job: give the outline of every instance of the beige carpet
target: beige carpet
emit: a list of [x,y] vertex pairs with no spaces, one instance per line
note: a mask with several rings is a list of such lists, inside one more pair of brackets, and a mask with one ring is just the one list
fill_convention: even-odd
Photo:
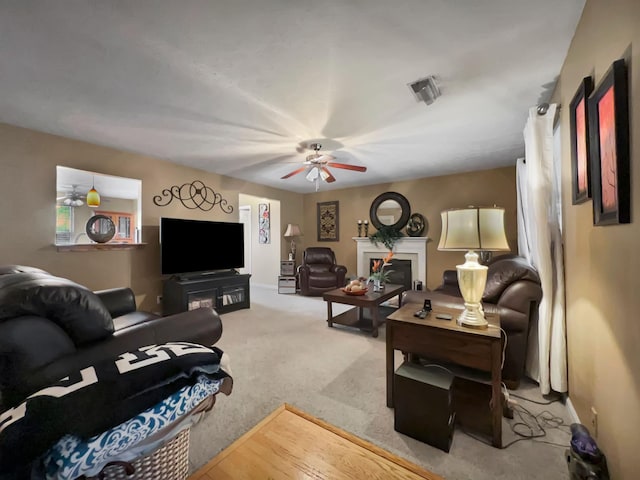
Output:
[[[385,386],[385,346],[384,327],[377,339],[358,332],[342,328],[327,328],[326,323],[326,305],[321,299],[289,295],[278,295],[275,289],[251,287],[252,308],[222,315],[224,332],[218,346],[230,355],[235,390],[229,397],[221,396],[210,415],[192,429],[190,458],[191,472],[195,471],[253,427],[282,403],[290,404],[450,480],[488,480],[501,479],[544,480],[569,478],[562,447],[526,440],[500,451],[456,430],[450,453],[446,453],[397,432],[393,428],[393,410],[386,407]],[[557,402],[547,407],[520,402],[537,414],[546,409],[570,422],[565,406]],[[569,435],[565,430],[551,429],[543,440],[568,445]],[[542,401],[536,385],[528,383],[515,393]],[[507,444],[516,438],[505,418],[503,425],[503,444]],[[333,304],[336,310],[343,307]]]

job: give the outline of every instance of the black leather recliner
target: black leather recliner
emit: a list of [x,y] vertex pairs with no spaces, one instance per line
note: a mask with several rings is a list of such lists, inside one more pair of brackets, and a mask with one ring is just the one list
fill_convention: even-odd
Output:
[[221,338],[222,324],[218,314],[210,308],[203,308],[165,317],[137,310],[134,293],[128,288],[119,288],[95,292],[64,278],[60,278],[33,267],[8,266],[0,268],[0,412],[19,403],[30,394],[70,374],[97,362],[143,346],[174,341],[185,341],[211,346]]
[[330,248],[324,247],[309,247],[304,251],[303,258],[303,262],[298,268],[299,281],[301,294],[309,296],[314,295],[321,295],[325,292],[334,289],[345,286],[345,279],[347,270],[345,266],[337,265],[335,254]]

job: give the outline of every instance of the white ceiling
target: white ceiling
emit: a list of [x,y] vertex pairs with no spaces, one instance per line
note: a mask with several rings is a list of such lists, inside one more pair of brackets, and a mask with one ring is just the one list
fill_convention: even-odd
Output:
[[[524,152],[522,132],[529,108],[549,98],[583,7],[583,0],[263,0],[48,1],[24,0],[0,4],[0,121],[166,159],[205,170],[296,192],[315,191],[302,173],[282,181],[280,177],[300,166],[309,151],[301,151],[300,145],[317,139],[341,162],[368,167],[366,174],[332,168],[336,182],[321,189],[340,188],[510,165]],[[417,102],[407,84],[434,74],[443,94],[431,106]]]

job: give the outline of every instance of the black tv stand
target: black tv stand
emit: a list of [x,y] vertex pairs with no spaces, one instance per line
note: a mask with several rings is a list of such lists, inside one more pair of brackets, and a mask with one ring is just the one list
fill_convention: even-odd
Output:
[[235,269],[229,269],[225,270],[218,270],[198,272],[195,273],[179,274],[172,276],[171,279],[182,281],[188,281],[192,280],[205,279],[213,277],[225,277],[239,275],[239,272]]
[[204,272],[200,274],[181,276],[173,276],[163,282],[163,315],[169,315],[201,307],[212,307],[220,314],[244,308],[250,308],[250,297],[249,282],[250,274],[241,274],[235,270],[224,270],[226,271]]

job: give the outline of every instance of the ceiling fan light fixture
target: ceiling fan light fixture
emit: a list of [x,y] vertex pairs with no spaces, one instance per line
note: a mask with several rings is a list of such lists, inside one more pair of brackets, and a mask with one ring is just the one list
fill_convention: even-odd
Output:
[[306,176],[306,179],[311,182],[313,182],[318,178],[319,174],[319,170],[318,168],[314,166],[309,171]]

